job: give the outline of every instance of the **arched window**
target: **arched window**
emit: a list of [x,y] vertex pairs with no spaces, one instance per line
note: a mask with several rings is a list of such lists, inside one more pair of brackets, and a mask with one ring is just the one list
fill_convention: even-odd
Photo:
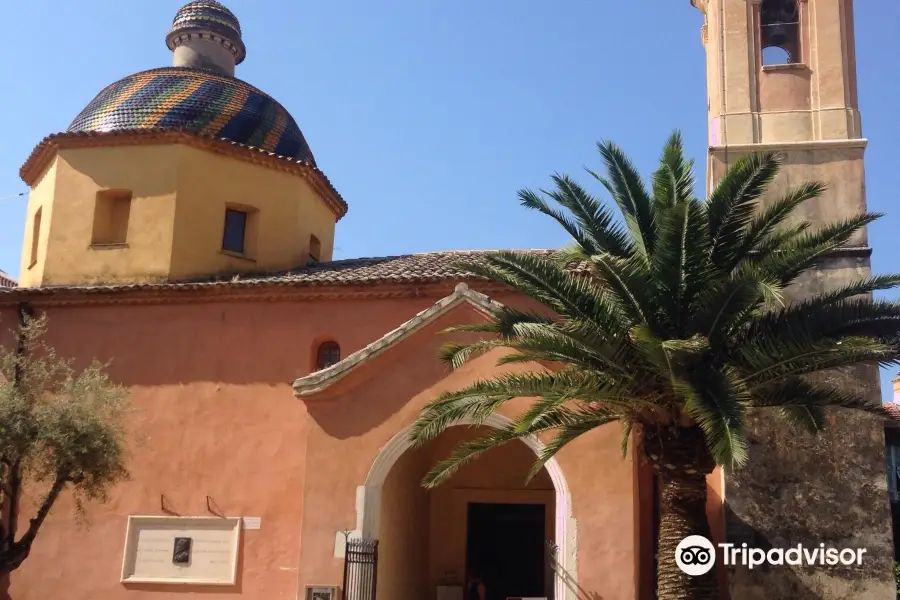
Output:
[[317,358],[316,365],[318,370],[324,369],[337,363],[341,360],[341,354],[340,347],[335,341],[328,341],[319,345],[317,352]]
[[800,62],[800,12],[797,0],[763,0],[760,10],[760,35],[763,65],[786,64],[792,64]]

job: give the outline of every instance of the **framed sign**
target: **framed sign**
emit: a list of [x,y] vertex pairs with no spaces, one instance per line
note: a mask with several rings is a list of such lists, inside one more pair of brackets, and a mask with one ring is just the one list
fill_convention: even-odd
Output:
[[322,586],[317,585],[313,586],[306,586],[306,600],[338,600],[337,591],[337,587],[333,586]]

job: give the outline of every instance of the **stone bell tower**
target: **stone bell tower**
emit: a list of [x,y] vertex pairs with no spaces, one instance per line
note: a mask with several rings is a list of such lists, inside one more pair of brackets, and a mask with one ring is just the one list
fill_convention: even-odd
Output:
[[[829,187],[822,197],[803,206],[801,217],[815,224],[844,219],[865,210],[864,153],[867,141],[862,135],[858,101],[852,0],[691,0],[703,14],[702,39],[707,51],[709,142],[707,185],[711,188],[735,159],[748,152],[779,151],[784,159],[780,175],[770,187],[768,196],[774,199],[807,180],[823,181]],[[730,569],[731,600],[754,600],[758,598],[894,600],[892,530],[885,481],[883,424],[876,418],[841,410],[829,417],[829,431],[815,438],[769,416],[758,415],[750,422],[750,463],[725,479],[726,536],[729,542],[764,548],[802,545],[868,549],[861,567],[780,567],[750,570],[740,566]],[[793,298],[841,286],[849,280],[870,274],[870,250],[864,230],[847,245],[822,261],[816,270],[789,290]],[[880,394],[877,368],[855,370],[845,382],[878,401]]]

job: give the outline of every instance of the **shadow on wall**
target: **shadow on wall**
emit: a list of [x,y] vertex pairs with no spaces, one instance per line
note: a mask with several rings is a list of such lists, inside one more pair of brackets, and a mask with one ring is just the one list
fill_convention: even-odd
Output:
[[[328,398],[320,401],[314,397],[307,404],[309,416],[332,438],[345,439],[355,437],[373,429],[401,412],[407,413],[400,420],[410,421],[418,412],[418,406],[424,402],[416,402],[416,396],[426,395],[431,400],[439,391],[435,386],[444,384],[454,389],[469,382],[473,376],[481,376],[495,367],[496,356],[488,355],[477,358],[453,373],[437,357],[439,347],[445,342],[462,340],[461,335],[442,335],[441,331],[448,327],[481,319],[473,310],[462,308],[450,312],[418,332],[412,337],[360,366],[323,395]],[[352,419],[347,418],[348,413],[353,415]]]
[[603,596],[596,592],[588,592],[576,582],[575,578],[558,562],[558,558],[554,557],[552,561],[552,567],[556,577],[561,578],[567,589],[574,595],[577,600],[604,600]]
[[[790,566],[771,566],[765,565],[754,567],[752,571],[746,566],[726,566],[730,583],[730,596],[732,600],[742,600],[748,598],[789,598],[793,600],[820,600],[825,596],[812,590],[797,575]],[[726,529],[728,533],[728,542],[739,546],[745,542],[749,547],[762,549],[767,552],[775,546],[758,530],[737,515],[726,500],[725,507]],[[835,600],[841,597],[835,596]]]

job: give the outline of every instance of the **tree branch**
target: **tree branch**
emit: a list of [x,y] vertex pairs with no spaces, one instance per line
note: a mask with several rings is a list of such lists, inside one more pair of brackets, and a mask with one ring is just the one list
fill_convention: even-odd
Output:
[[0,556],[0,573],[8,573],[18,568],[30,553],[31,546],[44,520],[68,481],[67,477],[58,475],[54,483],[36,514],[30,521],[28,529],[19,541],[12,543],[8,551],[3,552]]

